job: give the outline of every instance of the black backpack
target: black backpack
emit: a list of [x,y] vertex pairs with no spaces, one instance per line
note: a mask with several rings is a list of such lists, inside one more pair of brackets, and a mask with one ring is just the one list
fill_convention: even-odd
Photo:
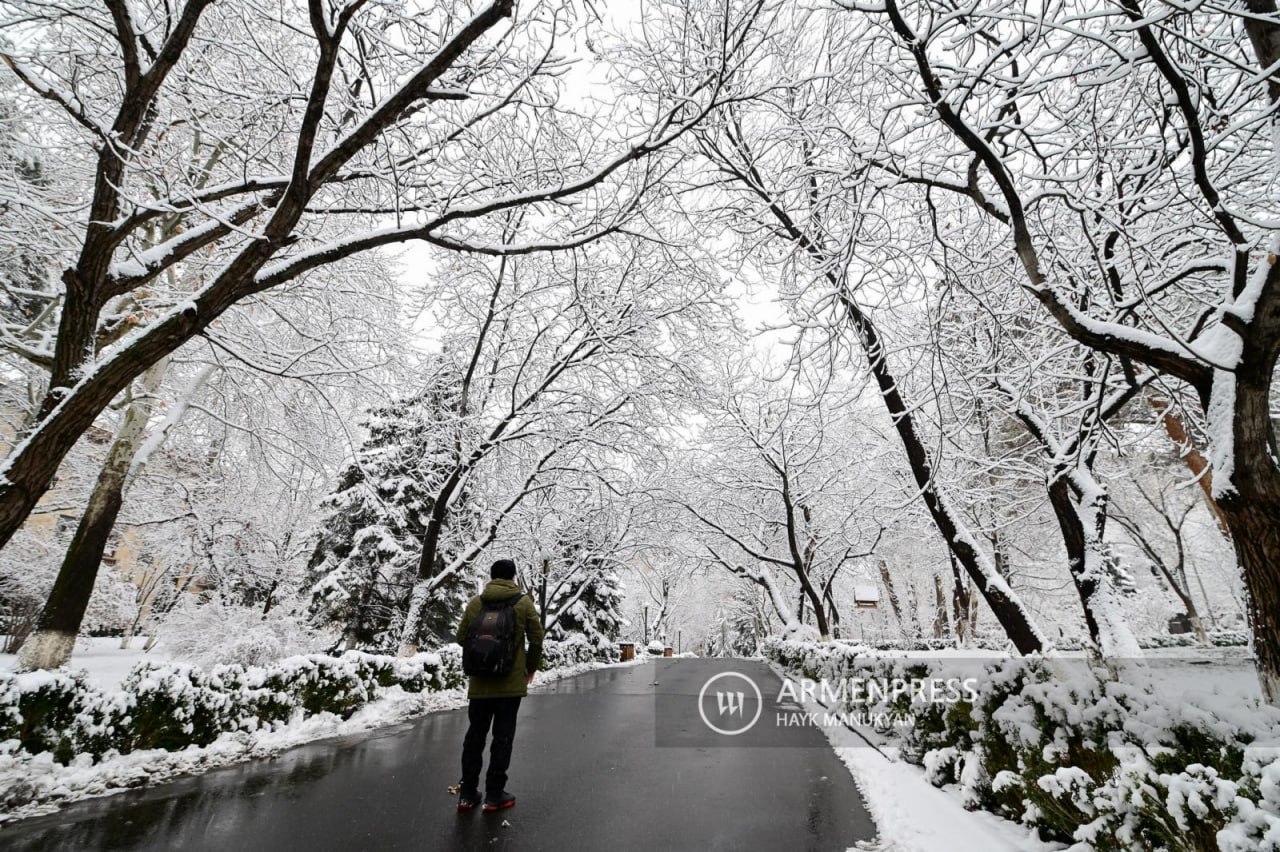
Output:
[[502,676],[510,673],[514,665],[517,651],[517,620],[514,608],[521,596],[516,596],[505,600],[494,602],[482,601],[482,608],[470,625],[463,648],[462,660],[464,673],[469,676]]

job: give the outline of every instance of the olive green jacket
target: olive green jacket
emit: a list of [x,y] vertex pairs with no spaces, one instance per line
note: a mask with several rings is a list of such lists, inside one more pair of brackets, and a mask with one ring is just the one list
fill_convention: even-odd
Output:
[[[523,593],[513,580],[495,579],[488,583],[480,596],[473,597],[468,604],[455,634],[455,641],[463,646],[470,626],[481,610],[482,601],[499,601],[520,597],[515,606],[517,647],[515,660],[511,672],[502,676],[473,676],[469,678],[468,698],[524,697],[527,693],[527,675],[537,671],[541,663],[544,633],[537,609],[531,598]],[[526,637],[528,642],[527,653],[524,645]]]

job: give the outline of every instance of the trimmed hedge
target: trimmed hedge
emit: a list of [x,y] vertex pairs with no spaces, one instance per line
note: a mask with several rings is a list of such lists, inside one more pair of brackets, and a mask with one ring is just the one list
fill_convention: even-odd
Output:
[[[270,729],[325,712],[346,719],[394,686],[411,693],[440,691],[464,686],[460,648],[450,645],[435,652],[404,658],[350,651],[338,657],[321,654],[296,655],[265,666],[218,665],[208,669],[183,663],[138,662],[117,691],[105,692],[88,683],[82,670],[0,675],[0,749],[52,754],[55,761],[66,765],[79,754],[88,754],[96,761],[109,754],[154,749],[173,751],[210,744],[224,733]],[[543,670],[597,661],[602,654],[581,636],[567,641],[544,643]]]
[[99,759],[110,753],[126,753],[143,749],[181,750],[191,745],[206,746],[226,732],[262,730],[326,712],[346,718],[393,686],[416,693],[459,687],[464,682],[457,648],[402,659],[351,651],[339,657],[317,654],[288,658],[264,667],[216,666],[209,670],[185,664],[145,662],[136,665],[117,692],[105,693],[86,682],[83,672],[58,671],[0,675],[0,743],[30,753],[51,752],[56,761],[65,764],[80,753]]
[[565,640],[543,642],[543,657],[540,670],[546,670],[574,665],[603,661],[610,662],[616,660],[615,646],[598,647],[589,642],[585,636],[577,635]]
[[[1029,658],[989,663],[972,700],[924,703],[907,694],[885,702],[845,702],[849,710],[893,713],[912,722],[896,728],[904,758],[922,766],[932,784],[956,784],[967,806],[981,808],[1035,829],[1044,840],[1067,843],[1080,850],[1169,850],[1173,852],[1280,850],[1280,756],[1275,748],[1250,748],[1253,742],[1280,743],[1280,712],[1264,705],[1251,707],[1243,721],[1185,702],[1169,707],[1149,690],[1107,678],[1079,662]],[[951,662],[875,657],[868,649],[846,644],[770,641],[764,647],[765,656],[789,671],[814,680],[947,677]]]

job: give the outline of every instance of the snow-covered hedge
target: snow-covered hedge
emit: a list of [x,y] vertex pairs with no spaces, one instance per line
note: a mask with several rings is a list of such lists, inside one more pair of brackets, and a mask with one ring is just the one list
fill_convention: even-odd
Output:
[[340,657],[317,654],[294,656],[266,666],[219,665],[207,670],[189,664],[144,662],[136,665],[117,692],[103,692],[85,681],[83,673],[63,671],[0,675],[0,751],[50,752],[62,764],[82,753],[97,759],[112,752],[122,754],[143,749],[180,750],[191,745],[205,746],[225,732],[261,730],[327,712],[344,719],[394,686],[408,692],[437,691],[462,685],[460,657],[456,648],[404,659],[349,651]]
[[601,647],[589,641],[587,637],[582,635],[575,635],[565,640],[559,641],[549,640],[544,642],[541,669],[545,670],[601,661],[614,661],[618,653],[613,650],[613,646]]
[[[1266,706],[1208,709],[1189,702],[1164,702],[1150,690],[1101,677],[1079,662],[1064,667],[1060,662],[1035,658],[992,662],[979,682],[975,701],[920,703],[908,695],[874,706],[849,706],[849,710],[896,711],[914,722],[896,729],[906,758],[922,765],[933,784],[957,784],[968,806],[983,808],[1036,829],[1045,840],[1066,842],[1081,850],[1280,850],[1280,758],[1276,749],[1251,745],[1280,742],[1280,712]],[[764,646],[765,655],[790,671],[814,679],[878,678],[947,676],[947,662],[876,657],[855,645],[772,640]]]
[[[183,663],[142,662],[135,666],[118,691],[104,692],[86,681],[83,672],[62,670],[15,675],[0,673],[0,752],[50,753],[63,765],[79,754],[89,754],[96,760],[112,752],[123,754],[142,749],[180,750],[192,745],[205,746],[227,732],[264,730],[328,712],[344,720],[394,686],[411,693],[439,691],[464,685],[459,647],[449,645],[436,652],[404,658],[350,651],[338,657],[321,654],[297,655],[264,666],[216,665],[206,668]],[[596,662],[603,652],[581,636],[544,644],[543,670]]]

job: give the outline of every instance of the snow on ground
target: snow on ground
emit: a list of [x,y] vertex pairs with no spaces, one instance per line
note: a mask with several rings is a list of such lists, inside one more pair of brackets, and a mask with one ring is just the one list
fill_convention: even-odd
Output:
[[[78,639],[68,668],[74,670],[84,670],[90,683],[105,691],[113,691],[118,689],[133,666],[142,660],[153,660],[159,662],[170,662],[171,658],[160,645],[147,652],[142,651],[148,637],[137,636],[128,650],[120,649],[120,639],[107,637],[83,637]],[[17,656],[13,654],[0,654],[0,672],[13,672],[17,670]]]
[[1032,852],[1062,848],[1037,840],[1029,830],[984,811],[968,811],[962,805],[958,796],[929,784],[920,769],[898,759],[896,749],[885,748],[883,755],[865,744],[852,732],[835,726],[824,729],[838,756],[850,771],[878,828],[879,836],[875,842],[854,847],[859,850],[881,850],[885,852]]
[[[77,756],[67,767],[54,762],[51,754],[0,754],[0,791],[32,791],[35,795],[22,798],[34,802],[8,811],[0,795],[0,823],[54,812],[67,803],[158,783],[253,758],[270,758],[287,749],[326,738],[347,736],[409,720],[426,713],[466,706],[465,688],[425,693],[407,693],[396,685],[345,720],[331,713],[318,714],[269,732],[227,732],[206,747],[191,746],[182,751],[142,750],[112,757],[94,765],[88,755]],[[116,688],[132,664],[142,657],[139,643],[132,652],[76,654],[72,668],[85,667],[94,682]],[[539,673],[532,688],[598,668],[638,665],[648,661],[644,657],[625,663],[580,663]],[[122,658],[132,654],[132,659],[122,668]],[[14,655],[5,655],[4,665],[10,663]]]
[[1153,688],[1172,703],[1192,698],[1205,707],[1206,701],[1214,706],[1237,707],[1262,700],[1261,690],[1251,652],[1245,647],[1228,648],[1187,648],[1150,650],[1145,657]]

